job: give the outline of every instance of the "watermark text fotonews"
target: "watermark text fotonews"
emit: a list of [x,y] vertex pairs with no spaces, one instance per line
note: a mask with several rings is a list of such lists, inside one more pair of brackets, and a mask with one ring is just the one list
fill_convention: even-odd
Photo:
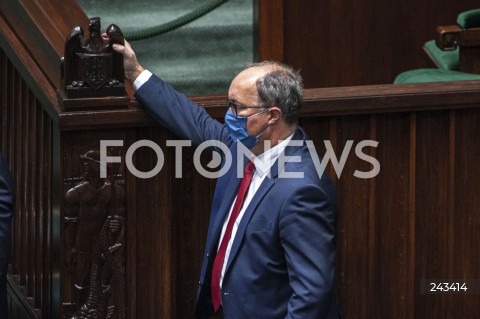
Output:
[[[158,144],[150,140],[139,140],[128,147],[124,158],[127,169],[136,177],[145,179],[153,177],[159,173],[163,167],[165,160],[164,152]],[[228,172],[234,162],[231,150],[227,145],[217,140],[208,140],[197,146],[193,155],[193,163],[196,170],[203,176],[209,178],[217,178]],[[338,159],[331,141],[324,140],[325,152],[321,158],[312,140],[291,140],[286,147],[307,147],[317,173],[319,177],[324,173],[329,161],[339,179],[354,145],[354,140],[347,140]],[[379,143],[373,140],[363,140],[355,145],[354,153],[361,160],[371,164],[372,168],[368,171],[355,170],[353,176],[363,179],[368,179],[377,176],[380,171],[380,163],[376,158],[364,152],[364,148],[371,147],[376,148]],[[123,147],[124,142],[120,140],[100,140],[100,177],[107,178],[107,163],[122,163],[122,157],[108,155],[108,148],[117,147]],[[141,171],[136,168],[133,162],[134,153],[141,147],[147,147],[153,150],[157,157],[156,165],[149,171]],[[191,140],[167,140],[165,146],[174,149],[175,159],[175,178],[183,178],[183,148],[192,146]],[[291,162],[302,162],[302,157],[298,155],[286,155],[287,152],[281,152],[278,157],[278,178],[303,178],[304,171],[287,171],[285,164]],[[251,159],[256,156],[241,143],[236,143],[236,170],[239,177],[243,175],[244,160],[247,158]],[[258,169],[270,171],[273,163],[256,158],[255,163]],[[211,153],[212,159],[205,167],[201,160],[201,156],[205,152]],[[270,148],[269,141],[265,141],[265,150]]]

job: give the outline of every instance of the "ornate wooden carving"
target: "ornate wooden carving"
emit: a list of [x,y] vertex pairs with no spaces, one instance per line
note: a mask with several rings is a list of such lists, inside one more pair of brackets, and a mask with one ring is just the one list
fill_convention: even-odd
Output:
[[[109,105],[128,105],[129,99],[125,91],[124,82],[124,78],[123,57],[112,49],[112,44],[124,44],[124,37],[122,32],[118,26],[111,24],[106,31],[110,38],[110,42],[105,42],[101,36],[101,25],[99,17],[89,18],[89,37],[85,38],[82,26],[77,26],[73,29],[65,44],[64,56],[62,59],[62,90],[59,94],[60,102],[64,108],[77,108],[80,103],[84,107],[97,107],[103,104],[96,98],[113,97],[109,99]],[[90,99],[90,102],[83,100],[79,103],[77,99],[86,99]]]
[[66,249],[67,253],[66,260],[68,272],[64,282],[71,285],[70,289],[73,300],[63,300],[63,318],[72,318],[85,319],[94,318],[117,319],[125,318],[125,273],[124,250],[125,240],[124,199],[124,187],[119,185],[115,181],[113,169],[109,178],[100,178],[100,160],[99,151],[91,150],[81,156],[83,178],[65,193],[65,209]]

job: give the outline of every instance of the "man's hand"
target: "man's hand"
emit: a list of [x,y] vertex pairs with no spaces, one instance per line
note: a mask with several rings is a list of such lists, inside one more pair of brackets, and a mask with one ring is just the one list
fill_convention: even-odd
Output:
[[[126,79],[132,82],[134,82],[137,77],[144,71],[144,68],[140,65],[134,52],[130,44],[125,40],[125,46],[118,44],[113,44],[112,47],[115,51],[123,55],[124,59],[124,63],[125,75]],[[105,42],[109,40],[108,36],[105,32],[102,37]]]

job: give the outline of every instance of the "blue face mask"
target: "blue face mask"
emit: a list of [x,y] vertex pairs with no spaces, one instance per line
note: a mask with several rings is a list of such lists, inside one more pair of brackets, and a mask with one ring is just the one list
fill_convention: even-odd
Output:
[[228,110],[225,116],[225,122],[230,134],[231,138],[236,142],[240,142],[244,144],[248,149],[250,149],[255,146],[258,142],[258,138],[269,128],[269,126],[262,132],[259,135],[255,136],[250,135],[247,130],[247,118],[266,112],[267,110],[262,111],[251,115],[247,117],[239,116],[235,116],[231,110]]

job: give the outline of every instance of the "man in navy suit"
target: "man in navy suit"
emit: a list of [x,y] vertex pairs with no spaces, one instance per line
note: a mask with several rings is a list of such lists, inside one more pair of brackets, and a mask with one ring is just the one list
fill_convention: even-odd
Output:
[[[327,175],[318,173],[313,149],[308,147],[306,134],[297,124],[303,96],[302,79],[298,73],[286,65],[269,62],[254,65],[237,74],[229,89],[224,125],[210,117],[204,109],[198,106],[140,65],[130,45],[126,42],[125,46],[114,45],[114,49],[123,55],[126,77],[134,83],[136,97],[157,122],[181,138],[191,140],[195,146],[212,139],[228,146],[232,161],[224,154],[222,164],[227,170],[218,178],[213,201],[196,307],[196,318],[208,318],[216,313],[223,313],[224,319],[273,318],[339,318],[340,314],[334,282],[334,268],[336,248],[335,229],[337,218],[336,190]],[[237,168],[247,167],[246,177],[238,176]]]
[[2,156],[0,154],[0,318],[8,318],[6,276],[10,252],[11,234],[11,225],[14,208],[14,191],[12,178],[7,164]]

